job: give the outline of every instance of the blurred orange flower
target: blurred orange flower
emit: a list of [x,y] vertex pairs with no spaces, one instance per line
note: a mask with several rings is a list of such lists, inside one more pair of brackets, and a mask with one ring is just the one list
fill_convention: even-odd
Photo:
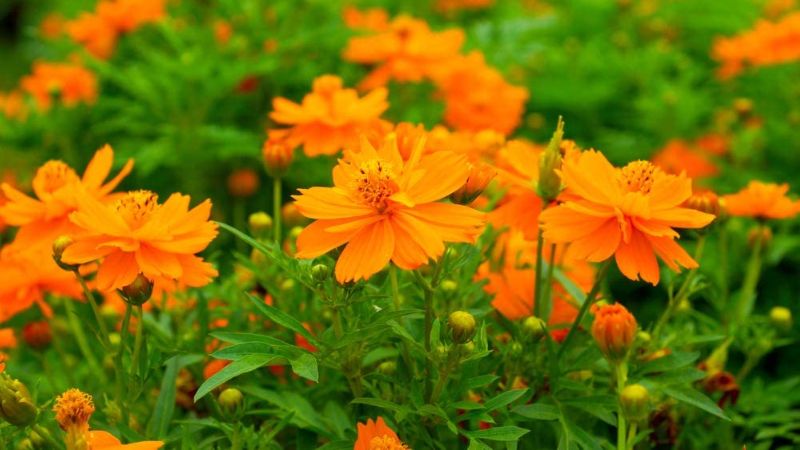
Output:
[[71,21],[66,24],[66,29],[67,33],[72,40],[81,45],[92,55],[101,59],[107,59],[112,55],[118,38],[118,33],[112,24],[103,18],[96,14],[90,13],[82,13],[78,18]]
[[91,104],[95,102],[97,97],[97,81],[94,74],[81,66],[67,63],[50,63],[41,61],[34,63],[32,74],[21,79],[20,84],[22,90],[33,96],[39,108],[44,111],[52,107],[54,95],[64,106],[71,107],[81,103]]
[[677,272],[681,267],[696,268],[698,263],[674,241],[680,235],[672,228],[700,228],[710,223],[715,216],[679,206],[692,195],[691,180],[683,175],[668,175],[647,161],[634,161],[620,169],[613,167],[601,153],[589,149],[576,158],[565,158],[562,170],[562,179],[568,190],[568,194],[562,194],[563,203],[544,211],[540,217],[545,239],[558,243],[571,243],[571,248],[577,258],[595,262],[604,261],[614,254],[619,268],[624,275],[633,280],[642,279],[655,285],[660,277],[656,255]]
[[778,64],[800,60],[800,12],[794,12],[775,22],[759,20],[752,29],[731,37],[716,39],[712,49],[712,57],[721,63],[718,73],[723,79],[735,76],[749,66],[761,66]]
[[436,0],[436,9],[443,12],[449,12],[461,10],[471,10],[487,8],[494,4],[494,0]]
[[483,55],[479,52],[472,52],[468,55],[449,59],[438,67],[433,77],[441,95],[445,101],[444,119],[447,124],[459,130],[477,131],[491,129],[506,135],[510,134],[520,123],[529,94],[526,88],[512,85],[506,81],[500,72],[486,64]]
[[15,119],[24,119],[27,111],[24,99],[20,91],[16,90],[4,93],[0,92],[0,114],[1,114],[8,118]]
[[457,56],[465,38],[462,29],[452,29],[439,32],[433,32],[425,21],[405,15],[400,15],[392,20],[387,28],[375,30],[373,35],[351,37],[343,53],[344,59],[352,62],[378,66],[358,85],[362,89],[370,89],[385,85],[391,80],[402,82],[418,82],[429,77],[432,70]]
[[0,349],[16,348],[17,344],[17,340],[12,328],[0,328]]
[[216,224],[208,220],[211,210],[211,203],[207,200],[189,210],[190,197],[179,194],[172,194],[164,204],[159,204],[157,195],[149,191],[140,190],[126,193],[112,204],[105,204],[89,196],[78,197],[79,209],[70,215],[70,220],[82,230],[75,237],[75,241],[63,251],[62,261],[71,264],[82,264],[101,259],[96,278],[97,288],[102,291],[121,288],[132,283],[139,273],[155,284],[169,286],[178,279],[185,286],[198,287],[208,284],[218,273],[211,265],[195,254],[205,249],[218,233]]
[[665,147],[656,153],[652,158],[653,163],[668,173],[677,174],[684,172],[689,177],[694,179],[717,175],[718,171],[717,166],[696,149],[691,147],[686,141],[675,139],[668,142]]
[[76,42],[82,45],[94,56],[105,60],[112,55],[119,35],[131,32],[145,24],[159,21],[165,14],[165,0],[103,0],[98,3],[94,12],[84,12],[77,19],[67,22],[66,27],[68,35]]
[[61,36],[64,31],[65,25],[65,21],[64,17],[57,13],[49,13],[42,21],[39,26],[39,31],[41,36],[46,39],[55,39]]
[[357,423],[358,436],[354,446],[354,450],[370,450],[374,449],[397,450],[409,449],[399,438],[395,432],[389,427],[386,424],[382,417],[378,417],[377,420],[368,419],[366,423]]
[[54,239],[61,235],[68,235],[76,231],[76,227],[69,221],[68,215],[77,209],[77,196],[88,196],[103,202],[113,200],[115,194],[110,193],[132,169],[133,161],[129,160],[115,177],[104,183],[110,172],[113,161],[113,149],[107,145],[97,151],[87,166],[81,179],[75,171],[62,161],[50,160],[37,170],[32,183],[36,198],[29,197],[7,183],[3,183],[0,187],[8,199],[6,205],[0,205],[0,216],[7,224],[21,227],[16,236],[14,245],[24,247],[37,245],[46,247],[48,251]]
[[333,171],[334,187],[316,187],[300,190],[300,195],[295,195],[295,203],[302,214],[316,220],[302,231],[297,240],[298,258],[314,258],[347,243],[338,260],[335,269],[337,281],[344,282],[368,278],[382,269],[390,260],[403,269],[414,269],[441,255],[445,249],[444,242],[474,242],[483,227],[483,214],[464,206],[439,202],[461,186],[468,175],[468,165],[465,157],[445,151],[422,155],[426,140],[419,138],[408,161],[403,161],[394,138],[389,135],[377,151],[364,137],[359,152],[348,151]]
[[800,201],[795,201],[788,197],[789,185],[785,183],[781,184],[769,183],[754,180],[749,182],[747,186],[736,194],[727,195],[723,197],[726,210],[731,216],[742,216],[763,219],[783,219],[795,217],[800,211]]
[[373,8],[362,10],[352,6],[348,6],[343,9],[342,16],[345,24],[348,28],[355,29],[375,31],[382,31],[387,29],[389,25],[389,17],[387,11],[381,8]]
[[305,153],[310,156],[324,155],[333,155],[345,147],[357,145],[359,135],[382,125],[379,117],[388,108],[386,88],[377,88],[360,99],[355,89],[343,88],[341,78],[333,75],[323,75],[314,80],[312,92],[306,95],[300,105],[281,97],[273,99],[273,110],[269,117],[278,123],[293,126],[289,131],[288,142],[291,146],[303,145]]

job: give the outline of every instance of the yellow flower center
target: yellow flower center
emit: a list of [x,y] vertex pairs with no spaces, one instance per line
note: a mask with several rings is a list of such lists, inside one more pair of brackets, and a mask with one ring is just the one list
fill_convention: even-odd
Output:
[[73,169],[63,162],[58,160],[52,160],[47,162],[38,169],[35,177],[34,184],[48,193],[52,193],[66,185],[79,181],[79,177]]
[[639,160],[628,164],[621,169],[622,179],[625,188],[630,192],[639,192],[645,194],[649,193],[652,187],[654,180],[654,175],[656,168],[653,164],[647,161]]
[[158,205],[158,197],[155,193],[145,190],[138,190],[126,193],[123,197],[116,201],[115,208],[122,218],[131,226],[136,226],[140,224],[151,215]]
[[77,389],[72,388],[67,391],[57,398],[53,410],[56,416],[56,420],[62,429],[67,430],[76,428],[82,428],[87,425],[89,420],[95,409],[91,396]]
[[356,180],[356,189],[364,202],[382,212],[387,206],[387,200],[400,189],[395,181],[396,177],[390,163],[376,159],[362,163],[359,168],[360,173]]
[[406,450],[409,448],[397,439],[397,438],[387,435],[374,437],[369,444],[369,450]]

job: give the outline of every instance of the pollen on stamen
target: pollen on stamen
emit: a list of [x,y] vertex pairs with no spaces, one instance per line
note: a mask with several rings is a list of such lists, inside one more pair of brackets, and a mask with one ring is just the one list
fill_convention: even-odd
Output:
[[628,164],[621,169],[622,181],[626,189],[630,192],[638,192],[646,194],[650,192],[653,184],[656,167],[648,161],[638,160]]
[[355,187],[364,202],[382,212],[387,206],[387,200],[399,190],[395,179],[395,175],[390,164],[379,160],[371,160],[361,164]]
[[127,193],[115,203],[115,209],[126,222],[131,225],[137,225],[149,216],[155,210],[158,205],[158,195],[148,190],[135,190]]
[[387,435],[374,437],[370,442],[370,450],[407,450],[408,448],[405,444],[401,443],[397,438]]
[[88,424],[89,420],[95,409],[91,395],[74,388],[68,390],[57,398],[53,410],[56,416],[56,420],[61,428],[65,430],[76,427],[82,427]]

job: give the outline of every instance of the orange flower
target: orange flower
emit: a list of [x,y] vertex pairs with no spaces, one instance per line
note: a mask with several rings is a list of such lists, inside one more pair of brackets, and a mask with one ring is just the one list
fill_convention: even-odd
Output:
[[666,146],[653,156],[652,160],[654,164],[669,173],[676,174],[683,172],[690,178],[700,178],[712,176],[718,173],[717,167],[707,158],[699,152],[695,150],[684,141],[675,139],[668,142]]
[[0,288],[0,323],[31,307],[35,302],[46,315],[50,315],[51,311],[48,305],[44,302],[45,294],[50,293],[77,299],[82,298],[82,291],[80,286],[72,273],[63,270],[56,265],[51,256],[49,249],[41,248],[36,248],[21,250],[14,246],[7,246],[0,251]]
[[302,231],[297,240],[297,258],[314,258],[347,243],[336,264],[336,278],[341,282],[366,279],[382,269],[390,260],[403,269],[414,269],[441,255],[445,248],[444,242],[474,242],[483,227],[483,214],[464,206],[438,202],[460,187],[468,175],[468,166],[465,158],[454,153],[443,151],[422,155],[426,140],[419,139],[409,160],[403,161],[394,138],[390,135],[377,150],[364,138],[359,152],[348,151],[333,171],[334,187],[317,187],[300,190],[301,194],[294,197],[301,214],[317,220]]
[[388,14],[383,8],[373,8],[360,10],[352,6],[348,6],[344,8],[342,16],[345,24],[348,28],[355,29],[375,31],[382,31],[387,29],[389,25],[389,19]]
[[15,90],[5,93],[0,92],[0,114],[10,119],[24,119],[27,113],[27,110],[24,99],[20,91]]
[[55,39],[61,36],[64,30],[65,22],[64,17],[57,13],[49,13],[42,21],[39,26],[39,34],[46,39]]
[[778,64],[800,60],[800,11],[784,16],[781,20],[774,22],[759,20],[752,29],[735,36],[727,38],[718,38],[713,45],[712,57],[723,65],[719,68],[719,74],[723,79],[735,76],[748,66],[761,66]]
[[129,33],[148,23],[156,22],[162,19],[166,14],[165,7],[166,0],[105,0],[98,3],[96,10],[98,15],[114,27],[120,33]]
[[617,303],[612,305],[592,305],[591,309],[595,317],[591,330],[596,343],[604,354],[613,360],[618,360],[623,359],[632,345],[637,331],[637,323],[635,317],[622,305]]
[[380,86],[384,86],[391,80],[402,82],[418,82],[430,77],[432,70],[457,56],[464,41],[464,32],[459,29],[452,29],[439,32],[432,31],[426,22],[406,15],[400,15],[391,21],[386,29],[377,30],[374,35],[351,37],[343,54],[345,60],[362,64],[378,65],[358,86],[363,89],[370,89]]
[[375,89],[360,99],[355,89],[343,88],[342,81],[339,77],[332,75],[325,75],[314,79],[312,92],[305,96],[300,105],[281,97],[273,99],[273,111],[269,117],[278,123],[293,126],[289,131],[288,142],[291,146],[303,145],[305,153],[310,156],[333,155],[345,147],[357,145],[359,135],[381,125],[380,115],[388,108],[386,88]]
[[735,194],[728,195],[723,197],[726,210],[731,216],[741,216],[762,219],[783,219],[795,217],[800,211],[800,201],[794,201],[787,196],[789,185],[785,183],[781,184],[767,183],[753,180],[748,183],[747,187]]
[[106,431],[89,431],[90,439],[90,450],[156,450],[163,447],[163,442],[159,441],[143,441],[135,443],[125,444],[121,444],[121,441]]
[[68,215],[77,209],[77,197],[86,195],[102,202],[112,200],[115,195],[110,193],[132,169],[133,161],[129,160],[118,174],[104,185],[104,181],[110,172],[113,160],[113,149],[107,145],[97,151],[87,166],[81,179],[74,170],[61,161],[51,160],[38,169],[32,182],[35,199],[27,196],[4,182],[0,187],[9,201],[0,207],[0,216],[10,225],[21,227],[16,236],[14,245],[25,247],[36,245],[47,247],[48,251],[54,239],[61,235],[68,235],[76,231],[76,227],[69,222]]
[[294,156],[294,147],[288,144],[286,137],[287,133],[282,130],[270,130],[262,148],[262,154],[267,172],[273,177],[283,175],[292,163]]
[[647,161],[635,161],[620,169],[613,167],[601,153],[592,150],[581,153],[577,158],[565,158],[561,175],[569,193],[561,195],[565,202],[543,212],[540,217],[545,239],[558,243],[570,242],[577,258],[598,262],[615,255],[618,267],[625,276],[633,280],[641,278],[655,285],[660,277],[656,255],[672,269],[678,271],[680,267],[695,268],[698,264],[674,241],[678,234],[672,228],[700,228],[710,223],[715,216],[679,206],[692,195],[691,180],[683,176],[668,175]]
[[15,336],[13,328],[0,328],[0,349],[16,348],[17,344],[17,340]]
[[433,77],[445,102],[444,121],[458,130],[480,131],[488,128],[508,135],[518,126],[524,113],[525,104],[529,96],[527,89],[509,84],[497,70],[487,65],[481,52],[473,52],[465,56],[451,59],[440,65]]
[[22,90],[32,95],[36,101],[39,108],[45,112],[51,107],[53,102],[52,95],[57,94],[61,102],[68,107],[74,106],[81,102],[89,104],[94,103],[97,97],[97,81],[95,75],[88,70],[80,66],[66,63],[58,63],[36,62],[33,66],[32,74],[25,77],[20,81]]
[[92,55],[101,59],[108,59],[112,54],[116,45],[118,33],[112,24],[103,18],[96,14],[88,13],[83,13],[76,19],[67,23],[66,28],[67,33],[72,40],[81,45]]
[[213,31],[215,40],[220,44],[223,45],[227,44],[230,40],[233,34],[233,29],[230,23],[224,20],[216,20],[213,24]]
[[488,8],[494,4],[494,0],[436,0],[436,9],[443,12],[449,12],[461,10],[474,10]]
[[354,446],[354,450],[404,450],[408,448],[399,438],[395,432],[387,426],[382,417],[378,417],[376,421],[368,419],[366,423],[357,423],[358,436]]
[[82,230],[76,235],[75,242],[64,250],[62,261],[71,264],[83,264],[102,258],[96,278],[97,288],[102,291],[121,288],[132,283],[139,273],[157,285],[171,286],[175,280],[184,285],[195,287],[206,285],[218,273],[211,265],[195,254],[205,249],[218,233],[216,223],[208,221],[212,204],[207,200],[189,211],[190,197],[179,194],[172,194],[164,204],[158,204],[158,196],[152,192],[140,190],[126,193],[113,204],[104,204],[89,196],[78,197],[79,209],[70,215],[70,220]]
[[427,146],[433,151],[444,150],[452,151],[466,155],[471,162],[481,161],[490,162],[494,162],[497,154],[506,144],[505,136],[491,129],[475,131],[450,131],[446,127],[439,125],[433,128],[428,134],[429,138]]
[[238,197],[245,198],[254,195],[258,189],[260,183],[258,175],[253,169],[248,168],[244,168],[233,171],[228,177],[227,182],[228,192],[234,197]]

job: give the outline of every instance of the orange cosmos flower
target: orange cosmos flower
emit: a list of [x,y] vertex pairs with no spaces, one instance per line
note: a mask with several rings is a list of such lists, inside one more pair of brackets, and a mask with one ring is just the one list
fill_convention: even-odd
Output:
[[230,40],[233,34],[233,29],[231,24],[227,21],[220,19],[213,22],[213,31],[215,40],[220,44],[223,45],[227,44]]
[[378,417],[376,421],[368,419],[366,423],[357,423],[358,436],[354,446],[354,450],[371,450],[375,449],[388,450],[404,450],[408,448],[399,438],[395,432],[389,427],[386,424],[382,417]]
[[653,156],[652,160],[654,164],[669,173],[676,174],[683,172],[689,177],[694,179],[717,175],[718,171],[716,165],[698,151],[690,147],[688,143],[682,140],[675,139],[668,142],[664,148],[659,151]]
[[483,227],[483,214],[464,206],[438,202],[459,188],[467,177],[469,168],[465,157],[445,151],[422,155],[426,140],[419,139],[409,160],[403,161],[395,139],[390,135],[377,151],[364,137],[359,152],[349,151],[333,171],[334,187],[317,187],[300,190],[300,195],[294,196],[298,208],[303,215],[317,220],[302,231],[297,240],[297,258],[314,258],[347,243],[336,264],[336,278],[341,282],[366,279],[383,268],[390,260],[403,269],[414,269],[441,255],[445,248],[444,242],[474,242]]
[[389,20],[388,13],[383,8],[373,8],[360,10],[352,6],[348,6],[344,8],[342,15],[345,24],[348,28],[373,31],[382,31],[387,29],[389,25]]
[[506,145],[506,140],[504,135],[494,130],[488,129],[476,131],[452,131],[443,126],[439,125],[433,128],[430,132],[427,146],[433,151],[444,150],[452,151],[466,155],[471,162],[481,161],[490,162],[494,161],[498,152]]
[[527,89],[509,84],[497,70],[487,65],[482,54],[476,51],[464,56],[450,59],[447,63],[440,66],[433,77],[445,102],[444,120],[451,126],[459,130],[481,131],[488,128],[508,135],[518,126],[524,113],[525,104],[529,96]]
[[679,234],[672,228],[700,228],[710,223],[715,216],[679,206],[692,195],[691,180],[683,175],[668,175],[649,162],[635,161],[620,169],[614,168],[601,153],[591,150],[582,153],[576,158],[565,158],[562,168],[562,180],[569,192],[561,197],[566,201],[557,206],[546,210],[540,216],[545,239],[558,243],[570,242],[577,258],[598,262],[615,255],[618,267],[625,276],[633,280],[641,278],[655,285],[659,280],[659,270],[656,255],[677,272],[681,267],[694,268],[698,265],[674,240]]
[[101,59],[108,59],[112,54],[116,45],[118,36],[118,32],[113,25],[103,18],[96,14],[90,13],[83,13],[78,18],[67,23],[66,28],[67,33],[72,40],[81,45],[92,55]]
[[37,304],[46,316],[51,315],[51,310],[44,300],[47,293],[78,299],[82,297],[82,291],[80,286],[72,273],[63,270],[57,266],[53,260],[49,250],[41,247],[22,250],[15,246],[10,245],[0,250],[0,284],[0,323],[1,323]]
[[15,336],[13,328],[0,328],[0,349],[16,348],[17,344],[17,340]]
[[21,92],[17,90],[5,93],[0,92],[0,114],[10,119],[24,119],[26,115],[27,111],[24,99]]
[[432,31],[426,22],[406,15],[401,15],[392,20],[388,27],[371,35],[352,37],[343,53],[344,59],[352,62],[378,66],[359,84],[361,89],[370,89],[385,85],[391,80],[402,82],[418,82],[429,77],[435,68],[456,57],[464,41],[464,32],[459,29],[452,29],[439,32]]
[[763,20],[758,21],[752,29],[735,36],[727,38],[718,38],[713,46],[712,57],[722,64],[719,70],[720,77],[725,78],[733,77],[749,66],[758,66],[773,65],[800,60],[800,12],[795,12],[787,15],[777,22],[771,22]]
[[139,273],[157,285],[171,285],[178,280],[186,286],[197,287],[205,285],[218,273],[213,267],[195,254],[205,249],[218,233],[216,223],[208,221],[212,205],[208,200],[189,210],[190,197],[179,194],[172,194],[164,204],[159,204],[157,195],[146,190],[127,192],[112,204],[105,204],[89,196],[79,197],[79,209],[70,215],[70,220],[82,230],[75,237],[75,242],[64,250],[62,260],[69,264],[82,264],[101,259],[96,278],[97,288],[102,291],[121,288],[132,283]]
[[33,66],[32,74],[25,77],[20,81],[22,90],[32,95],[41,110],[46,111],[52,106],[53,100],[52,95],[57,94],[61,103],[69,108],[80,103],[93,104],[97,97],[97,81],[95,75],[88,70],[80,66],[66,63],[58,63],[36,62]]
[[61,36],[64,30],[65,22],[64,17],[57,13],[49,13],[42,21],[39,26],[39,34],[46,39],[55,39]]
[[99,2],[96,9],[97,14],[109,23],[120,33],[129,33],[148,23],[156,22],[162,19],[166,14],[165,7],[166,0],[107,0]]
[[0,207],[0,216],[10,225],[21,227],[15,239],[15,245],[22,247],[40,245],[49,248],[56,237],[71,234],[77,229],[69,222],[68,215],[77,209],[77,196],[88,196],[102,202],[111,200],[115,197],[111,192],[132,169],[134,161],[128,160],[118,174],[108,182],[104,182],[110,172],[113,161],[113,149],[107,145],[97,151],[87,166],[82,177],[78,177],[74,170],[61,161],[53,160],[47,162],[37,170],[32,183],[36,199],[29,197],[7,183],[3,183],[0,187],[9,201]]
[[783,219],[795,217],[800,211],[800,201],[794,201],[786,195],[789,190],[789,185],[785,183],[781,184],[767,183],[753,180],[748,183],[747,187],[735,194],[724,196],[725,208],[730,215],[756,218],[761,219]]
[[324,75],[314,80],[312,92],[305,96],[300,105],[281,97],[273,99],[273,111],[269,117],[278,123],[291,126],[287,142],[292,146],[303,145],[305,153],[310,156],[333,155],[345,147],[357,145],[359,135],[381,125],[380,115],[388,108],[387,97],[387,90],[383,88],[375,89],[360,99],[355,89],[343,88],[341,78],[333,75]]

